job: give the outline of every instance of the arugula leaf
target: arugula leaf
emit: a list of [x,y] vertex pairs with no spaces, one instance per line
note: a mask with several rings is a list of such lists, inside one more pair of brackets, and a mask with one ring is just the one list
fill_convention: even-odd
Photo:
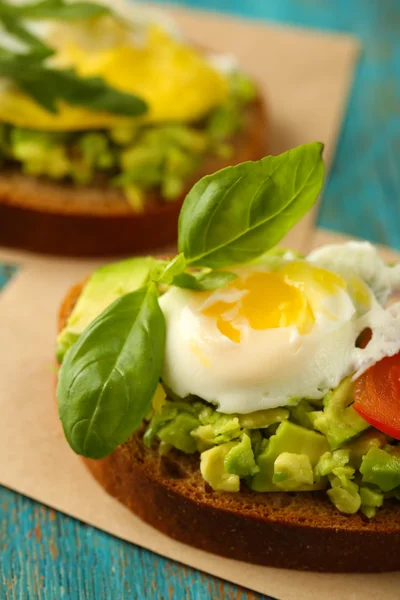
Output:
[[314,205],[323,184],[324,168],[322,156],[323,143],[314,142],[296,148],[278,156],[269,156],[259,161],[249,162],[226,168],[212,175],[205,177],[196,183],[185,199],[179,218],[178,249],[185,255],[188,265],[212,267],[223,267],[250,261],[277,244],[292,227]]
[[68,3],[63,0],[44,0],[37,2],[15,5],[2,0],[0,3],[0,16],[6,14],[18,19],[42,20],[43,19],[80,20],[90,19],[107,14],[112,14],[112,10],[106,6],[90,2],[80,2]]
[[62,70],[45,67],[38,58],[37,53],[15,54],[1,48],[0,57],[0,74],[10,79],[48,111],[57,114],[57,101],[62,100],[72,105],[84,106],[96,111],[103,111],[126,116],[139,116],[147,112],[147,105],[145,101],[136,96],[122,92],[110,87],[105,81],[98,77],[80,78],[73,69],[66,69]]
[[174,277],[172,284],[177,287],[199,291],[211,291],[222,287],[237,278],[236,274],[224,271],[209,271],[209,272],[194,274],[182,273]]
[[1,3],[0,6],[0,21],[7,32],[12,35],[35,51],[30,55],[36,60],[42,60],[54,54],[54,51],[48,46],[41,41],[38,37],[33,34],[17,20],[1,13]]
[[125,295],[118,299],[90,324],[78,340],[67,352],[59,372],[57,394],[59,405],[59,413],[67,440],[75,452],[91,458],[101,458],[112,452],[119,444],[123,443],[138,426],[148,411],[161,374],[165,341],[165,321],[159,306],[155,283],[150,283],[145,287]]
[[43,61],[54,53],[54,50],[45,44],[27,28],[23,24],[23,19],[60,19],[64,20],[85,19],[112,13],[110,8],[90,2],[82,2],[68,3],[63,0],[45,0],[35,3],[16,5],[0,0],[0,21],[5,29],[12,35],[27,46],[29,50],[24,53],[16,53],[0,47],[0,76],[6,77],[48,111],[54,114],[58,112],[57,102],[63,100],[72,105],[84,106],[90,109],[129,117],[142,115],[148,111],[148,105],[144,100],[135,95],[123,92],[111,87],[100,77],[81,78],[74,69],[54,69],[46,66]]

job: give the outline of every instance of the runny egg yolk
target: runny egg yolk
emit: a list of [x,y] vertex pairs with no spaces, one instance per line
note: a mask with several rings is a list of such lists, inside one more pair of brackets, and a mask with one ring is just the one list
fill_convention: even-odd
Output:
[[315,322],[316,313],[320,312],[330,319],[335,319],[324,304],[327,297],[335,295],[339,289],[346,289],[346,283],[342,277],[327,270],[314,267],[303,261],[297,261],[287,264],[273,272],[256,271],[246,276],[240,276],[228,285],[229,291],[244,292],[232,301],[219,299],[203,308],[202,314],[215,319],[217,327],[221,333],[235,343],[241,343],[241,332],[240,325],[245,321],[251,329],[258,330],[286,327],[296,325],[300,334],[309,333]]

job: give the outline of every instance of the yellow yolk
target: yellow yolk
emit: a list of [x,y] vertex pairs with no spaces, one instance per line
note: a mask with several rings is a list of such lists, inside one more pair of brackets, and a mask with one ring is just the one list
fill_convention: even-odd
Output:
[[[159,122],[172,121],[189,122],[201,119],[217,105],[224,101],[228,94],[228,84],[226,79],[214,69],[196,49],[177,40],[158,27],[152,25],[142,43],[129,43],[123,36],[117,45],[104,48],[91,47],[74,39],[63,38],[62,33],[57,41],[55,63],[63,68],[74,67],[81,77],[100,77],[117,90],[137,95],[146,100],[149,106],[148,114],[140,118],[140,122]],[[60,101],[58,114],[53,114],[45,110],[32,99],[16,88],[11,87],[0,91],[0,121],[23,127],[53,131],[106,128],[132,122],[131,118],[105,113],[96,112],[84,107],[72,106]]]
[[303,261],[297,261],[285,265],[275,272],[254,272],[246,277],[239,277],[230,284],[228,288],[244,292],[240,299],[233,302],[218,300],[202,310],[203,315],[215,318],[218,329],[224,335],[236,343],[240,343],[241,339],[240,325],[244,320],[253,330],[262,330],[296,325],[300,334],[308,333],[314,324],[316,311],[324,313],[331,318],[334,318],[323,305],[325,298],[336,294],[339,288],[346,289],[346,283],[343,278],[329,271],[313,267]]

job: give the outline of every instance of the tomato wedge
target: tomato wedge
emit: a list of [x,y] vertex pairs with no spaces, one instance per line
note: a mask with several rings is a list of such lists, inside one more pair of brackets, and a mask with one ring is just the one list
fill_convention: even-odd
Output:
[[354,397],[355,399],[353,407],[365,420],[377,429],[396,439],[400,439],[400,352],[392,357],[384,358],[366,371],[356,380],[355,385]]

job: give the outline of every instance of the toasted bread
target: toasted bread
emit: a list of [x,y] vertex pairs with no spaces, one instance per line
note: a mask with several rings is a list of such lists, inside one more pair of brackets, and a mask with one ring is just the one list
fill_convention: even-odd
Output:
[[[282,568],[337,572],[380,572],[400,569],[400,508],[397,502],[387,502],[371,521],[359,514],[350,516],[341,513],[332,505],[324,492],[256,493],[243,485],[239,493],[214,492],[204,481],[199,470],[199,456],[187,455],[173,450],[165,456],[160,456],[156,445],[149,449],[143,445],[143,426],[110,455],[100,460],[83,459],[88,469],[107,492],[115,497],[143,520],[170,537],[213,553],[257,564]],[[72,288],[61,306],[59,317],[59,330],[63,328],[81,292],[83,283]]]
[[31,177],[23,174],[17,169],[4,169],[0,171],[0,245],[19,247],[38,252],[77,256],[127,254],[163,246],[176,239],[178,217],[184,197],[196,180],[231,164],[260,159],[266,152],[267,123],[264,103],[260,96],[246,108],[244,126],[232,141],[234,152],[229,159],[210,157],[204,161],[201,168],[189,183],[182,197],[173,202],[161,202],[156,192],[148,195],[146,208],[143,213],[134,212],[121,191],[106,185],[77,186],[68,182],[55,182],[47,179]]

